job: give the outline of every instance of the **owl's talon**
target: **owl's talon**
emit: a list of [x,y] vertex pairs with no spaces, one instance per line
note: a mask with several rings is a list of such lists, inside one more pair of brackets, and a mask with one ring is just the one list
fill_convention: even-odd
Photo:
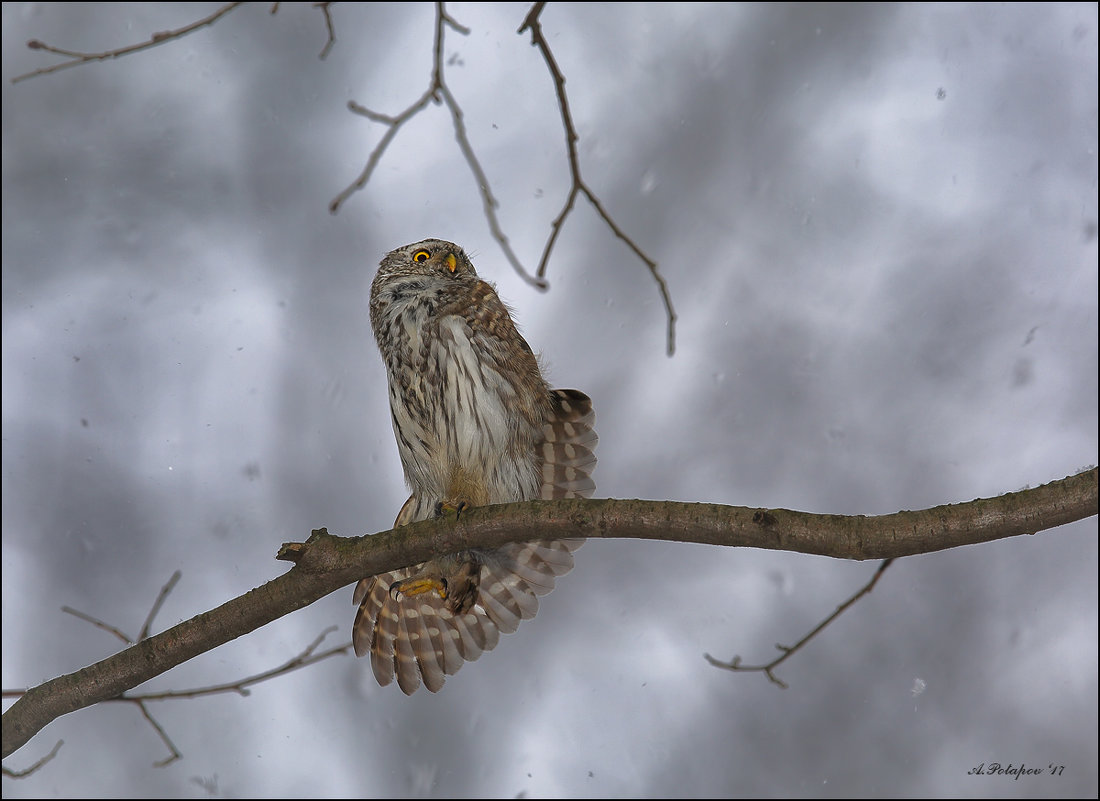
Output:
[[443,578],[423,577],[419,578],[411,578],[391,584],[389,591],[391,597],[395,600],[400,600],[401,596],[414,596],[434,591],[443,599],[447,599],[447,580]]
[[444,517],[446,513],[454,512],[456,522],[460,518],[461,513],[472,507],[466,500],[459,500],[457,501],[440,501],[436,503],[434,510],[434,517]]

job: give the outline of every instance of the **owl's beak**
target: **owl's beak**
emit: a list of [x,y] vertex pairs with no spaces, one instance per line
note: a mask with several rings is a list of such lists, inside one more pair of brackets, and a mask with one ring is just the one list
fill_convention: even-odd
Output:
[[452,254],[448,253],[444,260],[447,267],[450,272],[454,273],[457,267],[456,257]]

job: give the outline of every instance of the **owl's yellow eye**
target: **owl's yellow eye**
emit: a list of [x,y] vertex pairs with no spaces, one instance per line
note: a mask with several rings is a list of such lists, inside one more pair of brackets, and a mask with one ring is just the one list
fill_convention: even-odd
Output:
[[430,258],[430,253],[424,250],[420,250],[415,253],[412,258],[414,262],[424,262]]

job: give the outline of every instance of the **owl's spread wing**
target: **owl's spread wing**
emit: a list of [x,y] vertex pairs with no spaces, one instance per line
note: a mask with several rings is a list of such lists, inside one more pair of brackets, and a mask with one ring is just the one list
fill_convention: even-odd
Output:
[[[461,615],[450,612],[444,599],[434,592],[395,598],[390,592],[391,585],[423,572],[427,563],[360,580],[352,600],[359,606],[353,626],[353,644],[358,657],[370,653],[372,669],[380,685],[386,686],[396,678],[403,693],[412,694],[422,683],[434,693],[444,685],[445,676],[455,674],[465,661],[473,661],[496,646],[501,633],[513,633],[522,620],[533,618],[538,610],[538,597],[552,591],[556,578],[573,569],[573,553],[584,541],[580,539],[512,543],[492,550],[473,552],[481,560],[479,597],[473,607]],[[543,427],[543,441],[535,448],[540,460],[542,499],[590,497],[595,487],[591,474],[596,461],[594,449],[597,442],[591,399],[577,390],[553,390],[551,394],[552,414]],[[410,523],[416,500],[411,497],[399,513],[396,526]]]
[[424,564],[364,579],[358,583],[353,599],[359,606],[353,626],[353,643],[357,656],[370,655],[372,670],[380,685],[388,685],[396,677],[401,690],[408,695],[416,691],[422,682],[433,693],[444,685],[445,676],[455,674],[465,661],[473,661],[497,645],[501,633],[514,633],[522,620],[534,618],[538,610],[538,596],[551,592],[556,578],[573,567],[572,553],[584,540],[575,539],[511,544],[479,554],[483,559],[478,600],[469,611],[458,615],[447,609],[445,600],[433,593],[394,598],[389,587],[422,571]]
[[380,685],[388,685],[396,677],[402,691],[409,696],[423,683],[432,693],[441,689],[447,675],[455,674],[465,661],[475,661],[484,652],[495,647],[499,639],[499,630],[488,617],[486,610],[477,605],[464,614],[456,615],[448,611],[442,598],[433,593],[395,599],[389,593],[390,586],[415,574],[423,565],[362,579],[357,586],[352,600],[360,605],[353,625],[353,643],[357,657],[369,653],[373,672]]
[[598,438],[593,426],[595,417],[591,399],[583,393],[576,390],[560,390],[551,390],[552,413],[543,426],[543,440],[537,449],[541,464],[541,499],[548,500],[580,497],[589,498],[596,489],[591,475],[597,461],[594,452]]

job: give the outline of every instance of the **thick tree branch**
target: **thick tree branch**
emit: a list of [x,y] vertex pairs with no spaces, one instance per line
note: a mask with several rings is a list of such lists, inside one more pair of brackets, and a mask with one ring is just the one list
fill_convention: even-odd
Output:
[[458,521],[433,519],[371,536],[344,538],[329,535],[325,529],[315,530],[307,542],[285,544],[278,557],[296,563],[295,569],[251,591],[88,667],[29,689],[2,717],[3,758],[7,757],[56,717],[117,696],[179,664],[305,606],[358,579],[425,560],[436,554],[540,538],[635,538],[775,549],[861,560],[905,556],[1039,532],[1097,514],[1097,468],[1062,480],[995,498],[874,517],[811,514],[786,510],[635,500],[585,500],[537,501],[470,510]]

